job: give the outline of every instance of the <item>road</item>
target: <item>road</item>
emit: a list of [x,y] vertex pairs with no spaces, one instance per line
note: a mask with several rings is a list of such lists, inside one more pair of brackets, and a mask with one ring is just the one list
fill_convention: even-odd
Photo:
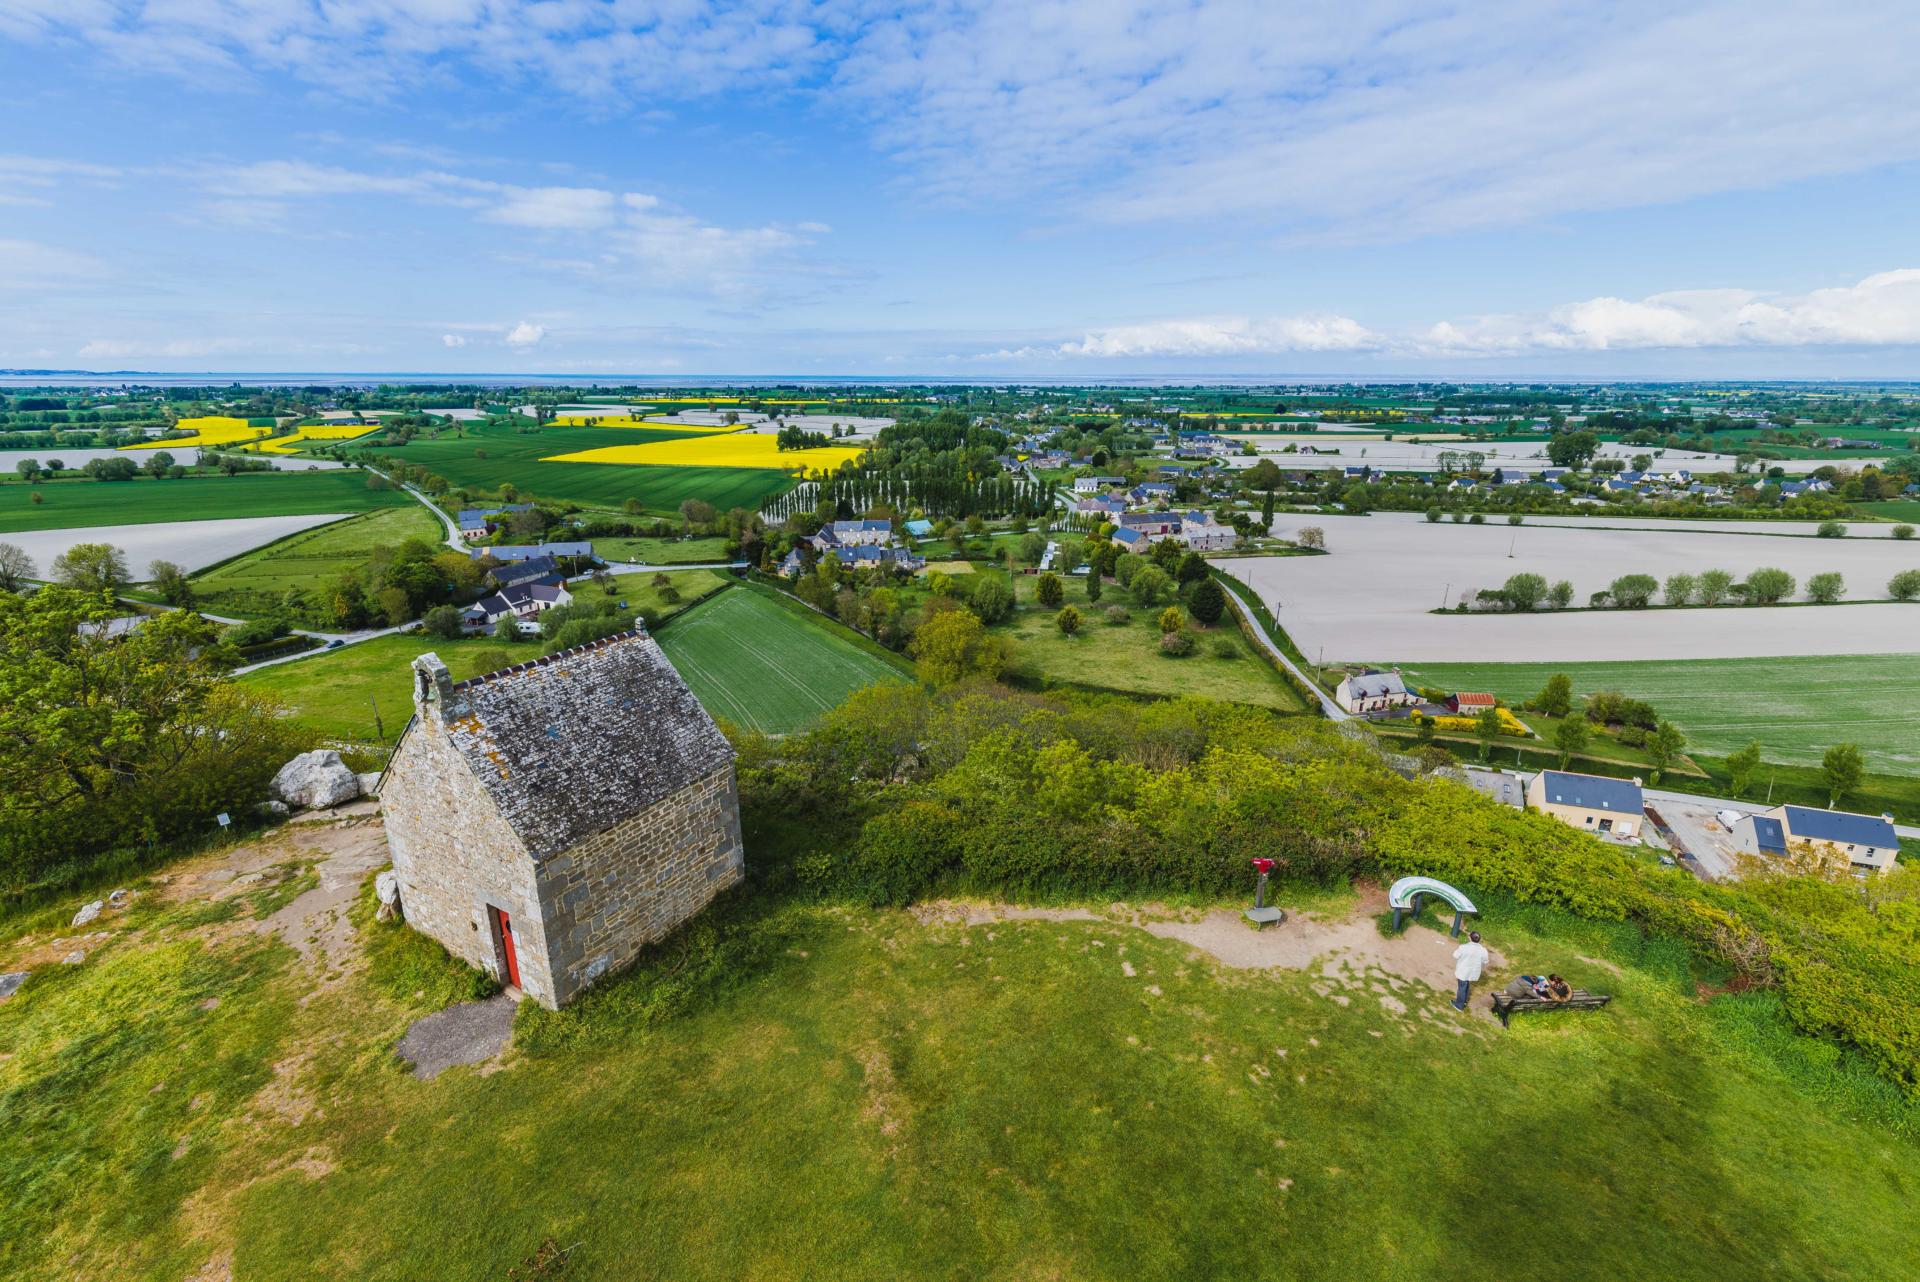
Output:
[[1323,715],[1337,723],[1354,719],[1318,687],[1271,639],[1252,614],[1246,603],[1234,589],[1222,582],[1221,587],[1238,612],[1247,622],[1251,631],[1269,654],[1297,679],[1305,689],[1312,690],[1319,702]]

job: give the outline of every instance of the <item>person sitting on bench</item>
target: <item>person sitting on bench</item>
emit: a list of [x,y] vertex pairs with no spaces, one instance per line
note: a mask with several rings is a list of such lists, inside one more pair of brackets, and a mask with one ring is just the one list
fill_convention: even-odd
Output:
[[1525,998],[1530,997],[1549,1002],[1566,1002],[1571,994],[1570,986],[1557,975],[1542,976],[1520,975],[1509,983],[1504,990],[1504,995],[1513,998]]

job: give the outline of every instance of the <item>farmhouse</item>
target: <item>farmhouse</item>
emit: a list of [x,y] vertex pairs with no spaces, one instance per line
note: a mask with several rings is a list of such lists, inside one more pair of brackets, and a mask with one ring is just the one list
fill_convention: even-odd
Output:
[[1348,713],[1361,713],[1386,710],[1395,707],[1418,703],[1418,696],[1408,689],[1399,673],[1370,670],[1359,674],[1348,674],[1337,686],[1334,695],[1336,702]]
[[1169,537],[1179,532],[1181,525],[1179,515],[1166,511],[1159,512],[1125,513],[1118,516],[1117,523],[1120,529],[1133,531],[1153,540]]
[[1457,715],[1475,716],[1483,711],[1497,706],[1497,701],[1492,694],[1479,692],[1456,692],[1446,699],[1447,709]]
[[1762,813],[1746,815],[1730,827],[1735,844],[1746,853],[1779,858],[1787,854],[1791,843],[1809,843],[1826,848],[1829,854],[1844,855],[1855,873],[1885,872],[1893,868],[1900,842],[1889,815],[1872,816],[1784,804]]
[[862,546],[883,546],[892,542],[893,534],[891,523],[884,520],[849,520],[833,522],[830,527],[833,542],[845,547]]
[[1110,476],[1084,476],[1076,478],[1073,483],[1073,490],[1076,495],[1089,495],[1098,493],[1104,490],[1124,486],[1127,478]]
[[1188,548],[1198,551],[1231,549],[1238,543],[1238,535],[1232,526],[1218,522],[1210,511],[1193,510],[1181,516],[1178,533],[1180,538]]
[[414,660],[415,712],[379,788],[404,916],[414,928],[544,1005],[554,1009],[685,921],[744,875],[732,748],[643,627],[457,684],[434,653]]
[[462,627],[472,631],[493,627],[510,635],[519,629],[521,624],[535,620],[541,612],[573,602],[572,594],[561,583],[531,582],[508,586],[466,608],[462,614]]
[[1644,801],[1639,779],[1628,780],[1545,769],[1533,778],[1527,789],[1528,808],[1544,812],[1578,829],[1625,839],[1637,838],[1644,815]]

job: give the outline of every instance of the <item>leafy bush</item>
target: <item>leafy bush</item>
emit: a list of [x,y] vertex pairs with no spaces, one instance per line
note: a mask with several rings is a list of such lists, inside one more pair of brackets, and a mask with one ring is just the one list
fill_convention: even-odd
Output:
[[1104,615],[1106,622],[1111,626],[1125,626],[1130,620],[1130,612],[1123,606],[1116,605],[1105,608]]
[[1171,657],[1185,657],[1191,655],[1196,645],[1191,635],[1183,631],[1163,633],[1160,637],[1159,648],[1163,655]]

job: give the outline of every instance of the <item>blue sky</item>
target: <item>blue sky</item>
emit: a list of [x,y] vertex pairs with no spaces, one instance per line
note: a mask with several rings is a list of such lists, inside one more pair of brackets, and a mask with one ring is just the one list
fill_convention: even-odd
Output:
[[1168,374],[1503,377],[1920,377],[1920,76],[1920,5],[1901,3],[1457,3],[1357,0],[1338,6],[1245,2],[739,0],[0,0],[0,367],[251,370],[1106,377]]

